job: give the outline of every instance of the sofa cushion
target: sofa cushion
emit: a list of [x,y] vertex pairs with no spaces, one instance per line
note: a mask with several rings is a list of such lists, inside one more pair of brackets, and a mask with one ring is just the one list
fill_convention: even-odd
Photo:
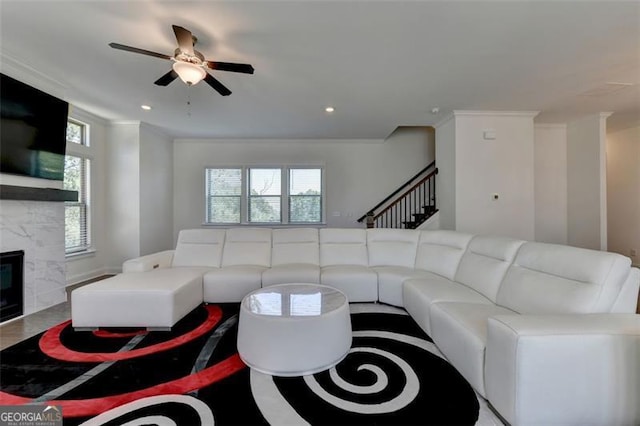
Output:
[[630,272],[630,259],[618,254],[561,245],[532,242],[527,242],[522,246],[507,273],[498,293],[497,300],[498,304],[524,314],[589,313],[610,312],[616,299]]
[[266,267],[271,266],[271,229],[255,228],[234,228],[226,230],[226,238],[223,251],[222,266],[249,265],[256,265]]
[[414,230],[398,229],[367,229],[367,246],[369,262],[369,266],[396,266],[408,268],[414,268],[416,255],[417,245],[420,233]]
[[290,264],[304,264],[319,265],[319,240],[318,229],[314,228],[296,228],[292,229],[276,229],[272,230],[272,253],[271,266],[285,265]]
[[293,228],[291,229],[272,229],[272,252],[271,267],[264,271],[262,278],[262,286],[286,283],[320,283],[319,252],[319,239],[318,230],[314,228]]
[[640,287],[640,269],[638,268],[632,267],[629,274],[618,295],[612,307],[611,312],[618,313],[635,313],[637,309],[639,289]]
[[484,376],[485,352],[487,340],[487,326],[488,318],[497,315],[517,315],[516,313],[505,308],[492,304],[465,303],[455,302],[440,302],[432,305],[431,314],[431,326],[432,332],[431,336],[435,344],[449,361],[475,389],[484,397],[485,393]]
[[380,302],[387,303],[396,306],[403,307],[403,285],[404,281],[410,278],[429,277],[434,275],[424,270],[418,270],[413,268],[398,266],[378,266],[371,268],[378,274],[378,296]]
[[473,235],[461,232],[444,230],[425,230],[420,232],[420,236],[417,248],[415,268],[425,270],[442,276],[450,280],[453,280],[461,259]]
[[474,237],[470,242],[466,252],[462,258],[454,280],[474,289],[495,303],[499,287],[518,250],[525,241],[506,238],[480,235]]
[[225,239],[226,230],[216,229],[189,229],[179,231],[178,239],[172,261],[172,267],[196,266],[213,267],[219,267],[221,263],[223,246]]
[[248,293],[261,288],[262,273],[267,269],[265,267],[253,265],[239,265],[237,266],[230,266],[210,271],[203,276],[203,294],[204,302],[211,303],[231,303],[240,302]]
[[320,246],[320,264],[322,267],[334,265],[357,265],[368,266],[367,241],[367,231],[364,229],[354,229],[324,228],[319,230]]
[[411,316],[416,322],[427,334],[431,336],[431,323],[430,316],[432,305],[439,302],[458,302],[471,303],[492,304],[492,302],[481,294],[466,286],[452,281],[435,274],[431,277],[426,277],[407,279],[403,285],[403,299],[404,307]]
[[320,278],[321,284],[327,285],[335,288],[341,291],[346,295],[349,302],[378,302],[378,278],[376,272],[366,266],[356,265],[335,265],[321,268],[321,274]]
[[273,266],[270,268],[265,270],[262,275],[262,287],[278,284],[291,283],[320,283],[320,268],[318,265],[306,264],[285,264],[283,265]]

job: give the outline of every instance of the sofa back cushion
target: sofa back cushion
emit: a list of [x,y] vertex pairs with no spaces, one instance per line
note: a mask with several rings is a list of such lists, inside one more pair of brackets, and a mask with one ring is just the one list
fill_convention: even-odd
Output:
[[220,267],[223,247],[225,239],[225,230],[217,229],[186,229],[179,232],[178,239],[172,261],[172,267],[183,267],[187,266],[208,267]]
[[343,228],[324,228],[319,230],[320,244],[320,266],[347,265],[357,265],[368,266],[367,241],[367,232],[365,229]]
[[512,263],[519,249],[525,241],[501,237],[477,235],[471,240],[465,253],[462,258],[454,280],[474,289],[495,303],[500,286],[509,267]]
[[251,265],[269,267],[271,262],[271,243],[272,230],[264,228],[232,228],[227,230],[222,260],[222,266]]
[[296,228],[292,229],[272,229],[272,255],[271,266],[275,266],[285,264],[299,263],[319,265],[319,237],[317,228]]
[[444,230],[425,230],[421,231],[417,249],[415,268],[425,270],[445,277],[453,281],[461,259],[473,235],[461,232]]
[[420,232],[414,230],[398,229],[367,229],[367,245],[369,262],[369,266],[397,266],[413,268],[415,264],[417,246]]
[[522,246],[507,273],[498,293],[497,303],[523,314],[601,313],[610,311],[631,270],[629,258],[618,254],[561,245],[532,242],[527,242]]

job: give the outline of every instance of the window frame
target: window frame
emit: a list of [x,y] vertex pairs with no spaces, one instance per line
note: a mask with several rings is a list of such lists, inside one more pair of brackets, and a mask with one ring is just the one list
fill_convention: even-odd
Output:
[[[259,164],[231,165],[225,164],[205,166],[203,171],[204,181],[204,215],[203,226],[213,226],[226,227],[230,225],[239,226],[267,226],[276,227],[299,226],[321,226],[326,225],[326,179],[325,166],[318,164]],[[209,214],[207,174],[209,169],[242,169],[241,180],[242,180],[240,200],[240,223],[212,222]],[[291,169],[319,169],[321,181],[320,207],[321,211],[319,222],[296,222],[290,221],[290,199],[289,188],[290,173]],[[281,175],[280,207],[280,222],[264,222],[250,221],[250,173],[251,169],[280,169]]]
[[[301,225],[324,223],[326,222],[325,211],[325,178],[324,167],[310,166],[291,166],[286,169],[287,176],[286,187],[287,207],[287,213],[288,223],[292,224]],[[306,169],[320,169],[320,195],[293,195],[290,193],[291,189],[291,170],[304,170]],[[308,221],[292,221],[291,218],[291,205],[292,207],[291,198],[294,197],[320,197],[320,222]]]
[[[227,225],[239,225],[242,223],[243,211],[243,201],[244,187],[243,183],[244,169],[242,166],[225,166],[221,167],[205,167],[205,224]],[[209,194],[209,187],[208,170],[240,170],[240,174],[241,188],[240,195],[236,196],[234,195],[225,197],[238,197],[240,202],[240,213],[238,222],[209,222],[210,206],[210,198],[215,197],[223,197]]]
[[[284,202],[283,198],[284,174],[283,168],[279,166],[246,166],[243,176],[246,188],[246,199],[247,209],[245,217],[246,223],[254,225],[265,225],[282,224],[285,219],[283,216],[283,208]],[[252,170],[280,170],[280,187],[278,195],[251,195],[251,174]],[[279,212],[279,221],[251,221],[251,211],[252,199],[266,199],[269,198],[278,198]]]
[[66,228],[66,213],[67,207],[80,207],[81,213],[81,221],[84,221],[84,230],[80,229],[83,236],[80,246],[67,247],[65,237],[65,257],[71,257],[91,252],[93,251],[92,243],[91,220],[92,215],[91,204],[91,177],[92,163],[93,159],[90,153],[89,142],[90,126],[86,123],[71,117],[66,121],[81,126],[81,142],[78,143],[67,140],[65,156],[65,162],[67,157],[72,157],[80,159],[81,165],[81,187],[78,196],[78,201],[67,201],[64,203],[65,209],[65,230]]

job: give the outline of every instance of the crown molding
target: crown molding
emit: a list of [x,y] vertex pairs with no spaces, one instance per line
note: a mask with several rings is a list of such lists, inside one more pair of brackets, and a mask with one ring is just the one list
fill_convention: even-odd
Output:
[[0,52],[0,70],[2,73],[49,94],[67,101],[67,95],[68,86],[61,82],[35,69],[4,53]]
[[534,117],[538,115],[541,111],[494,111],[472,110],[454,110],[453,115],[457,117],[460,116],[496,116],[519,117]]
[[110,126],[121,125],[135,125],[139,126],[141,125],[141,121],[137,120],[109,120],[108,122]]
[[433,127],[436,129],[446,124],[455,118],[455,116],[453,112],[452,112],[448,114],[443,118],[439,121],[434,124]]

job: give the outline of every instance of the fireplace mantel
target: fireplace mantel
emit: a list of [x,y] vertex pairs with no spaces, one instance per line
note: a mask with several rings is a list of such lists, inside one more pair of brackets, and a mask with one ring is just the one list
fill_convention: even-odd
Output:
[[21,186],[4,185],[0,185],[0,200],[18,200],[41,201],[55,202],[74,201],[78,201],[78,192],[66,190],[50,188],[25,187]]

